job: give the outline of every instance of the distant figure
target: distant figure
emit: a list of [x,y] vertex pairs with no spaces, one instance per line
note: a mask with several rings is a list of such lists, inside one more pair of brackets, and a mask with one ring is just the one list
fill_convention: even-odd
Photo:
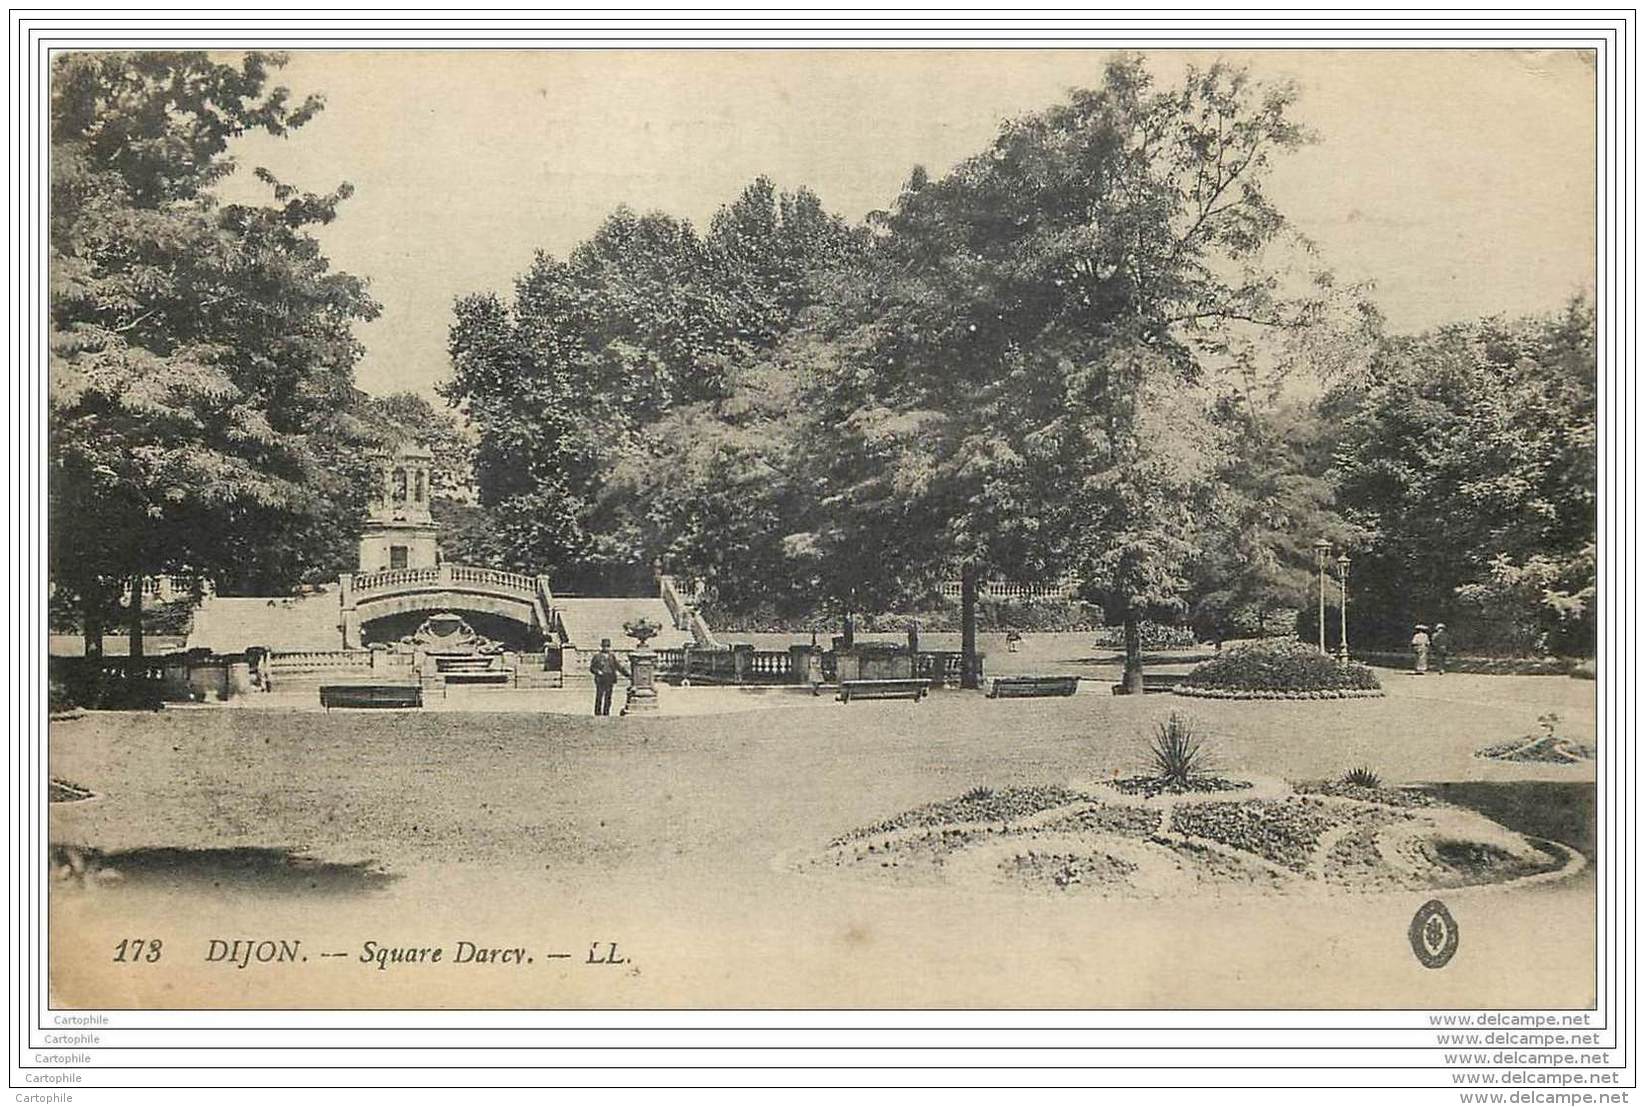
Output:
[[1437,675],[1444,675],[1450,650],[1450,637],[1444,623],[1437,623],[1431,637],[1430,648],[1434,670]]
[[1013,629],[1008,632],[1006,637],[1008,652],[1014,653],[1019,651],[1023,636],[1020,631]]
[[1425,675],[1428,669],[1428,659],[1431,641],[1426,624],[1417,624],[1411,642],[1414,655],[1414,665],[1413,672],[1418,675]]
[[594,714],[598,716],[609,716],[614,686],[619,674],[628,675],[629,671],[611,649],[611,639],[602,637],[600,650],[590,658],[589,668],[595,679],[595,691]]

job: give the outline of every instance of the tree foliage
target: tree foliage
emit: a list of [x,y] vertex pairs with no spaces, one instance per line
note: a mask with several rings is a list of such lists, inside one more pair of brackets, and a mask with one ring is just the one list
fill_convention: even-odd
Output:
[[1597,373],[1595,317],[1591,305],[1578,301],[1553,318],[1457,324],[1386,342],[1363,374],[1344,382],[1327,400],[1327,410],[1340,425],[1336,461],[1339,499],[1347,516],[1366,531],[1366,550],[1354,569],[1370,600],[1366,632],[1385,644],[1404,642],[1413,622],[1447,621],[1460,647],[1592,652],[1596,593]]
[[571,588],[624,588],[640,582],[654,562],[706,581],[723,609],[891,611],[961,571],[1039,582],[1076,574],[1113,619],[1184,617],[1212,636],[1282,630],[1286,612],[1314,610],[1316,538],[1352,552],[1356,642],[1421,618],[1469,615],[1482,634],[1542,646],[1581,638],[1593,607],[1593,364],[1592,312],[1579,306],[1556,322],[1460,325],[1417,337],[1390,337],[1359,289],[1337,287],[1267,195],[1273,163],[1312,138],[1291,119],[1295,92],[1220,62],[1159,88],[1138,58],[1120,58],[1062,105],[1006,123],[990,147],[937,178],[915,169],[898,198],[859,234],[825,213],[809,193],[781,196],[763,179],[719,213],[705,235],[669,216],[619,211],[564,261],[540,255],[509,298],[481,295],[460,301],[450,343],[456,373],[447,393],[478,426],[475,473],[488,528],[467,528],[492,562],[551,573]]
[[[707,428],[700,413],[734,402],[737,366],[770,349],[816,298],[815,283],[861,248],[861,239],[808,192],[780,194],[762,177],[714,217],[705,236],[673,217],[619,210],[564,261],[540,253],[507,302],[492,294],[459,300],[450,342],[454,373],[445,395],[465,410],[479,431],[475,463],[478,492],[496,527],[496,559],[513,567],[551,571],[569,587],[620,587],[647,573],[653,560],[697,545],[713,511],[705,506],[714,489],[698,486],[696,498],[679,482],[710,475],[716,482],[739,464],[736,445],[697,438]],[[611,494],[612,484],[636,489],[635,478],[648,466],[672,481],[675,494],[628,502]],[[728,551],[734,539],[725,533],[718,550]]]
[[[1316,611],[1318,580],[1314,543],[1321,538],[1332,544],[1334,553],[1362,548],[1366,536],[1339,514],[1331,474],[1332,424],[1323,418],[1314,402],[1294,399],[1271,405],[1254,405],[1242,396],[1225,396],[1215,414],[1227,433],[1228,447],[1217,473],[1216,508],[1204,529],[1210,533],[1190,563],[1189,620],[1203,640],[1288,635],[1297,629],[1297,613]],[[1339,608],[1341,599],[1334,582],[1327,596],[1328,607]]]
[[936,181],[917,170],[892,209],[878,217],[875,252],[845,293],[815,394],[826,427],[816,459],[827,513],[816,543],[823,562],[838,568],[830,587],[863,603],[893,575],[906,582],[976,564],[1018,579],[1041,580],[1072,570],[1115,612],[1134,621],[1149,609],[1180,608],[1226,438],[1213,416],[1217,375],[1247,356],[1250,331],[1301,328],[1317,313],[1317,287],[1300,296],[1268,253],[1287,229],[1263,188],[1271,160],[1309,139],[1289,118],[1292,90],[1255,84],[1239,69],[1222,64],[1190,72],[1181,88],[1159,90],[1135,57],[1112,62],[1099,89],[1076,92],[1066,104],[1007,124],[991,147]]
[[326,428],[348,404],[358,347],[350,326],[377,313],[360,279],[333,271],[306,228],[331,220],[349,188],[322,195],[301,192],[258,170],[272,194],[267,205],[218,204],[209,189],[235,168],[225,152],[231,139],[255,129],[283,136],[308,121],[323,106],[317,97],[294,104],[287,89],[267,85],[282,56],[251,52],[236,66],[197,52],[86,53],[68,53],[54,64],[51,86],[50,363],[50,501],[53,583],[81,605],[95,638],[124,579],[159,572],[207,574],[228,589],[294,580],[309,555],[287,539],[320,509],[314,490],[324,461],[309,449],[309,436]]

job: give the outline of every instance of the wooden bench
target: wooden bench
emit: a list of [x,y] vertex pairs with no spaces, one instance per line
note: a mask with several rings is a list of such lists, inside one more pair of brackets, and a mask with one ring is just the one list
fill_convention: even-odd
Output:
[[[1161,693],[1170,691],[1185,677],[1181,675],[1161,674],[1149,674],[1145,673],[1143,679],[1143,693]],[[1126,687],[1122,682],[1112,686],[1113,694],[1118,695],[1128,694]]]
[[394,685],[322,685],[319,689],[320,702],[327,711],[334,707],[365,708],[396,708],[419,707],[423,705],[422,690],[419,686],[398,684]]
[[1076,694],[1080,677],[1076,676],[1032,676],[998,677],[993,680],[988,694],[989,698],[1004,698],[1070,696]]
[[878,679],[841,681],[837,698],[841,703],[849,703],[853,698],[876,699],[909,698],[918,702],[929,692],[930,683],[926,678],[909,679]]

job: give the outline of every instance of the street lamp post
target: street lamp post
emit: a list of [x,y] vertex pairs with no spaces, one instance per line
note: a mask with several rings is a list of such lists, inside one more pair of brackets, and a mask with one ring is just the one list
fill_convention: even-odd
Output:
[[1314,544],[1318,574],[1318,647],[1321,654],[1326,654],[1325,606],[1326,568],[1332,546],[1331,542],[1321,537]]
[[1347,630],[1348,576],[1351,561],[1345,550],[1337,559],[1341,597],[1340,616],[1340,657],[1345,666],[1349,660]]

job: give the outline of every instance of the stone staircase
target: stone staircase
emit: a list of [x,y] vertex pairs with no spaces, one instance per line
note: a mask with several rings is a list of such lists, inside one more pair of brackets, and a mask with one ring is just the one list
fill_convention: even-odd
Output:
[[663,628],[661,633],[650,641],[651,648],[678,648],[693,640],[691,632],[676,629],[671,611],[661,598],[567,598],[555,597],[555,615],[563,639],[569,649],[574,649],[585,658],[599,649],[602,638],[610,638],[614,650],[625,651],[633,646],[633,641],[623,631],[624,623],[645,619]]

